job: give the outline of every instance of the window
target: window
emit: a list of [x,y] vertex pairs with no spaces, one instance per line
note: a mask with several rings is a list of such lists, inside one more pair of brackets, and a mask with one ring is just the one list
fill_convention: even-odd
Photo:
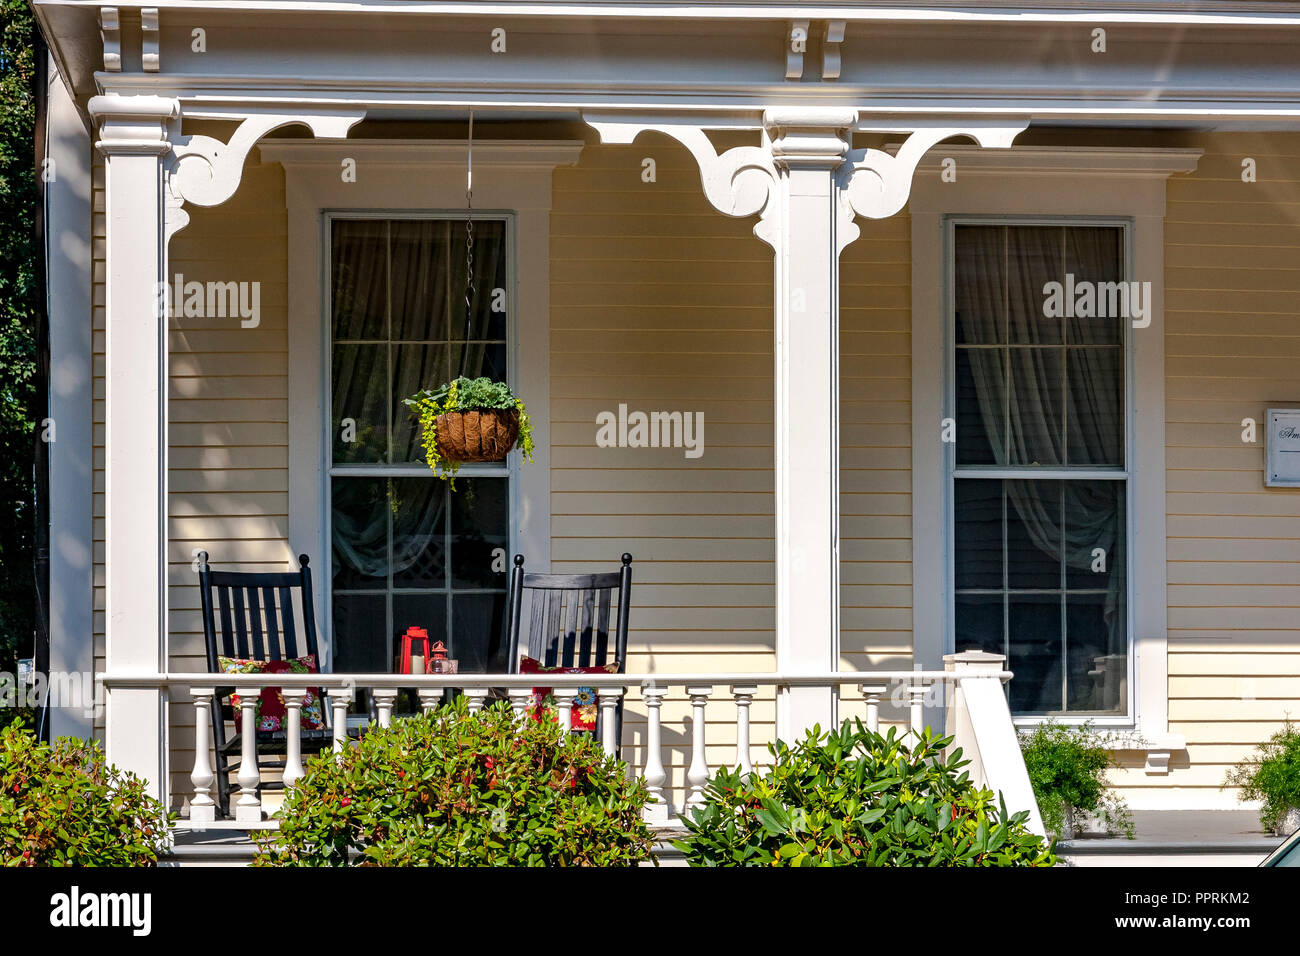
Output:
[[431,641],[443,640],[466,673],[505,669],[505,648],[501,642],[506,594],[506,557],[511,546],[511,472],[508,465],[465,465],[454,493],[425,466],[418,425],[402,401],[422,387],[433,387],[458,375],[510,380],[508,329],[510,222],[503,217],[475,216],[473,224],[474,297],[466,315],[466,224],[464,219],[330,217],[330,417],[328,514],[332,556],[330,601],[335,670],[365,673],[394,670],[395,640],[412,624],[427,629]]
[[[1128,405],[1126,385],[1129,319],[1126,312],[1127,226],[1121,223],[1018,224],[961,219],[950,221],[950,411],[957,429],[950,457],[954,647],[1004,653],[1015,676],[1007,687],[1012,711],[1020,715],[1122,715],[1128,713]],[[1061,283],[1060,294],[1050,294],[1050,283]]]

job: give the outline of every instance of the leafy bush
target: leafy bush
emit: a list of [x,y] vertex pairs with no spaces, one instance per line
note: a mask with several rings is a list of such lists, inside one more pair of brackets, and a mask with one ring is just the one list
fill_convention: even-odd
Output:
[[472,379],[462,376],[435,389],[423,389],[404,401],[419,421],[426,461],[437,477],[451,479],[454,489],[454,479],[460,463],[444,459],[437,447],[437,417],[444,413],[456,411],[493,410],[518,410],[519,430],[517,445],[525,461],[532,462],[534,447],[531,418],[527,415],[523,401],[515,396],[507,384],[484,377]]
[[169,817],[162,805],[146,792],[144,781],[109,766],[97,744],[62,737],[51,747],[15,722],[0,732],[0,864],[7,866],[153,866],[168,847]]
[[1260,822],[1266,830],[1278,830],[1282,825],[1289,809],[1300,809],[1300,730],[1288,719],[1281,730],[1257,748],[1256,753],[1244,759],[1229,772],[1224,786],[1240,787],[1239,798],[1243,801],[1261,801]]
[[911,747],[892,728],[883,737],[854,720],[825,735],[816,727],[792,747],[780,742],[768,748],[773,758],[771,768],[745,776],[737,770],[721,770],[706,787],[706,803],[683,821],[689,836],[674,843],[694,866],[1052,866],[1056,859],[1042,838],[1026,830],[1027,810],[1009,816],[1004,804],[995,807],[992,794],[971,784],[959,748],[945,758],[943,751],[952,741],[927,732]]
[[1095,816],[1109,833],[1120,833],[1130,839],[1134,838],[1134,825],[1126,803],[1105,785],[1105,771],[1115,765],[1107,736],[1095,732],[1089,723],[1073,728],[1049,720],[1035,727],[1032,733],[1021,735],[1020,742],[1027,770],[1046,829],[1051,834],[1059,836],[1069,824],[1076,827],[1080,822],[1079,815],[1086,812]]
[[462,699],[423,715],[397,719],[386,730],[373,726],[352,749],[315,756],[281,809],[279,830],[259,851],[259,865],[314,866],[374,865],[626,866],[651,859],[652,837],[641,816],[648,794],[642,781],[629,782],[624,764],[604,754],[598,743],[585,735],[562,735],[555,719],[518,722],[507,706],[492,706],[470,715]]

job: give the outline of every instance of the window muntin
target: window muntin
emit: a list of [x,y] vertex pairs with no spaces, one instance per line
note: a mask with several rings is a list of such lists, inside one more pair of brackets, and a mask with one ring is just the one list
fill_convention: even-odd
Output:
[[1004,654],[1016,675],[1007,690],[1015,714],[1121,715],[1128,710],[1127,491],[1126,318],[1048,317],[1044,287],[1048,283],[1110,283],[1126,280],[1126,228],[1121,224],[955,222],[951,226],[952,388],[951,412],[957,425],[951,472],[954,648],[977,648]]
[[509,222],[501,216],[474,216],[475,292],[471,314],[465,312],[467,227],[463,218],[330,218],[331,291],[329,523],[332,555],[331,600],[334,667],[336,671],[385,672],[394,669],[395,642],[410,625],[426,627],[431,641],[443,640],[466,673],[505,669],[505,649],[500,642],[506,595],[505,556],[510,548],[510,468],[506,465],[465,465],[454,494],[424,466],[418,427],[402,400],[422,387],[435,386],[459,374],[508,380]]

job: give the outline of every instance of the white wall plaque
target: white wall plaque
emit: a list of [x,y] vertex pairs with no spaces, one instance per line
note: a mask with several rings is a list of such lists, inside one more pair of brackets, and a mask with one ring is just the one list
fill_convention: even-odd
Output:
[[1266,442],[1266,485],[1273,487],[1300,487],[1300,409],[1269,409]]

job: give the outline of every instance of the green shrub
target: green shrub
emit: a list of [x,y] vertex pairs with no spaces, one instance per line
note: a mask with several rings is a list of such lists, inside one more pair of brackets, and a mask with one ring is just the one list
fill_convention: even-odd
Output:
[[1134,826],[1126,802],[1106,787],[1105,772],[1115,764],[1107,737],[1094,731],[1089,723],[1076,728],[1046,720],[1029,734],[1021,734],[1020,743],[1027,770],[1046,830],[1058,837],[1068,824],[1079,825],[1079,813],[1089,813],[1096,817],[1109,833],[1120,833],[1130,839],[1134,838]]
[[1289,810],[1300,808],[1300,732],[1288,718],[1282,729],[1229,772],[1224,786],[1240,787],[1239,800],[1261,801],[1260,820],[1266,830],[1278,830]]
[[491,706],[471,715],[460,698],[427,714],[396,719],[387,730],[372,726],[355,747],[314,757],[280,813],[280,828],[258,853],[260,865],[315,866],[380,865],[625,866],[651,859],[652,837],[641,816],[648,796],[643,782],[627,780],[625,764],[609,756],[588,735],[562,735],[551,711],[542,711],[551,719],[526,721],[522,727],[507,706]]
[[707,784],[705,804],[683,821],[689,836],[675,843],[693,866],[1052,866],[1056,859],[1042,838],[1026,830],[1027,811],[1008,816],[1005,805],[995,806],[992,794],[971,784],[959,748],[945,758],[943,751],[952,741],[927,732],[911,747],[892,728],[883,737],[854,720],[825,735],[816,727],[792,747],[780,742],[770,748],[772,767],[746,776],[735,770],[722,770]]
[[153,866],[167,849],[169,818],[162,805],[147,793],[142,780],[108,765],[98,745],[62,737],[51,747],[15,722],[0,732],[0,864],[11,866]]

